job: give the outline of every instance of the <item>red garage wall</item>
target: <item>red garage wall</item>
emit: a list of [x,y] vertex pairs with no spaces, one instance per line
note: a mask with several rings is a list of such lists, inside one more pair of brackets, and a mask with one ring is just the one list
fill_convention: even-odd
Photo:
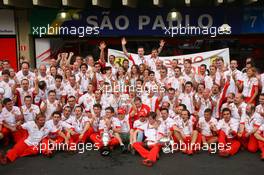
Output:
[[0,38],[0,60],[9,60],[11,67],[15,69],[15,71],[16,71],[18,67],[17,62],[17,57],[16,42],[16,38]]

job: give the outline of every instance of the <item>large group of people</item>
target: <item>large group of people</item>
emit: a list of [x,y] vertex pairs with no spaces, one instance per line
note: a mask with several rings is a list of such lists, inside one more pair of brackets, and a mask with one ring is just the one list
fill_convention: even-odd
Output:
[[[147,166],[151,166],[158,160],[160,151],[166,146],[173,150],[178,143],[189,145],[175,151],[190,155],[192,155],[202,150],[197,145],[208,145],[208,153],[212,152],[210,145],[217,144],[222,146],[218,148],[218,154],[225,157],[235,155],[241,148],[255,154],[260,149],[262,161],[264,157],[264,75],[257,71],[252,58],[248,58],[242,71],[238,70],[238,63],[236,59],[231,59],[230,63],[225,63],[223,58],[219,56],[210,65],[200,64],[198,73],[193,71],[193,62],[189,59],[184,60],[184,64],[180,65],[177,59],[171,60],[171,65],[165,65],[159,57],[166,41],[161,40],[158,48],[153,48],[150,55],[145,55],[143,47],[138,47],[138,59],[142,62],[136,64],[133,57],[126,49],[126,39],[122,38],[121,43],[124,54],[127,58],[120,62],[115,62],[115,55],[106,55],[106,42],[99,43],[100,55],[98,60],[89,55],[85,57],[64,52],[58,54],[58,58],[51,58],[49,65],[42,64],[36,69],[32,70],[29,62],[23,62],[20,66],[21,70],[16,73],[7,60],[1,61],[0,102],[0,145],[3,150],[9,145],[14,145],[6,154],[0,153],[0,163],[4,164],[15,161],[19,157],[40,154],[50,157],[55,154],[56,148],[49,148],[49,143],[57,144],[62,143],[69,145],[84,143],[94,143],[102,155],[107,155],[118,147],[123,152],[138,153],[143,159],[142,163]],[[77,151],[69,147],[62,149],[71,153]]]

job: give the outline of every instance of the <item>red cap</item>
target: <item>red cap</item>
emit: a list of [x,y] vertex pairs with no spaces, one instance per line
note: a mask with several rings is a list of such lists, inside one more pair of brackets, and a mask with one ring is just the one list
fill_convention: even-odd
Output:
[[120,108],[117,110],[118,114],[124,115],[125,113],[126,115],[126,110],[124,108]]

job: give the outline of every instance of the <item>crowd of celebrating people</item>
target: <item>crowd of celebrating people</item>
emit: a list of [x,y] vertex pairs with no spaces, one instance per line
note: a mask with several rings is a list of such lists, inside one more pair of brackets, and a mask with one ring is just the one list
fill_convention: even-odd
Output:
[[[29,62],[21,62],[21,69],[17,73],[10,66],[8,60],[3,60],[1,66],[0,97],[0,145],[4,150],[9,144],[14,145],[6,154],[0,153],[0,163],[4,164],[15,161],[18,157],[40,154],[50,157],[57,151],[54,147],[49,147],[49,143],[57,144],[62,143],[70,145],[62,150],[72,153],[77,151],[69,146],[83,143],[94,143],[102,155],[107,155],[117,147],[123,152],[139,153],[143,159],[142,163],[147,166],[152,166],[159,157],[159,152],[169,144],[170,149],[174,149],[175,144],[182,143],[189,145],[182,149],[175,150],[190,155],[192,155],[202,150],[195,145],[211,145],[215,144],[222,145],[221,150],[218,146],[218,154],[225,157],[234,155],[241,149],[254,153],[261,150],[261,159],[264,160],[264,75],[257,71],[252,58],[248,58],[242,71],[238,70],[238,61],[232,58],[230,63],[225,63],[223,57],[217,57],[210,65],[200,64],[198,73],[193,71],[193,62],[189,59],[184,60],[184,64],[180,65],[177,59],[171,60],[171,65],[165,65],[159,57],[166,41],[160,40],[160,48],[153,48],[150,55],[145,55],[143,47],[138,47],[138,60],[142,60],[140,64],[135,64],[133,56],[126,50],[126,39],[122,38],[121,43],[124,54],[127,58],[117,64],[114,55],[106,55],[106,42],[99,43],[100,57],[96,62],[92,55],[84,57],[65,52],[59,53],[57,58],[51,58],[49,65],[42,64],[32,72]],[[209,154],[213,150],[208,149]]]

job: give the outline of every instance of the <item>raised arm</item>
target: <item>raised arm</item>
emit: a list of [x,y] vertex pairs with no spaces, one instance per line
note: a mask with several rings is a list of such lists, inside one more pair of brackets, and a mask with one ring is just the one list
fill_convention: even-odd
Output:
[[99,58],[103,64],[106,62],[105,58],[105,54],[104,49],[106,48],[106,44],[103,40],[103,42],[101,42],[99,46],[100,52],[100,58]]
[[125,56],[129,58],[129,56],[125,45],[126,45],[127,42],[125,38],[122,38],[121,41],[122,47],[123,53],[124,51]]
[[158,54],[160,54],[165,44],[165,42],[162,38],[162,40],[160,40],[160,45],[159,43],[160,47],[158,49]]

